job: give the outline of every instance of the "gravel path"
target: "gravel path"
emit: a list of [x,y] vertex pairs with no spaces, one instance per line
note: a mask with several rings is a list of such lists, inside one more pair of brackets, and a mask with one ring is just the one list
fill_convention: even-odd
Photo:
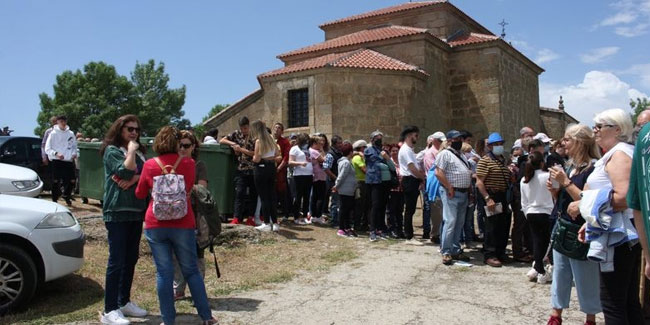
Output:
[[[482,263],[481,255],[475,249],[468,254],[472,257],[473,267],[455,265],[443,266],[435,245],[409,246],[402,243],[387,245],[369,243],[362,239],[357,239],[362,255],[353,261],[334,267],[326,272],[303,274],[289,282],[276,285],[270,289],[248,292],[216,299],[216,313],[223,324],[546,324],[549,312],[550,286],[527,282],[524,276],[529,267],[520,263],[500,268],[491,268]],[[582,324],[584,315],[576,309],[578,305],[574,292],[571,309],[565,311],[564,324]],[[598,323],[604,322],[599,316]]]

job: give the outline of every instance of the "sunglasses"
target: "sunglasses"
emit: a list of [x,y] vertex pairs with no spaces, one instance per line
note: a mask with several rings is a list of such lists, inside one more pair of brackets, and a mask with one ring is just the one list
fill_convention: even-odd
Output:
[[594,131],[599,131],[603,128],[605,127],[609,127],[611,128],[615,127],[615,125],[601,124],[596,124],[593,128]]
[[140,133],[140,129],[141,130],[139,127],[126,127],[126,128],[129,133],[133,133],[134,131],[138,133]]
[[185,149],[187,149],[191,148],[193,144],[185,144],[181,143],[180,146]]

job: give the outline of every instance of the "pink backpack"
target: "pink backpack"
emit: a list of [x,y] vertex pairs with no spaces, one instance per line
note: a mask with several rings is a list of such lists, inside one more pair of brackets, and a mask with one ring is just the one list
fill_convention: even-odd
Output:
[[[176,170],[183,157],[179,157],[173,166],[167,165],[163,165],[159,158],[153,158],[160,167],[162,171],[161,175],[153,177],[153,187],[152,191],[153,205],[153,213],[156,219],[161,221],[182,219],[187,213],[188,205],[187,192],[185,188],[184,176],[176,174]],[[166,172],[168,168],[172,168],[170,172]]]

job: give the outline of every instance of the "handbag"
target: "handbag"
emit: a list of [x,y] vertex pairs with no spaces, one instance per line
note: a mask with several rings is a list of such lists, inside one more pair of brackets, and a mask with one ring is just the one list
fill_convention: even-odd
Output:
[[552,237],[553,243],[553,249],[566,256],[578,260],[587,260],[587,254],[589,249],[589,245],[578,241],[578,232],[581,226],[573,223],[561,217],[558,217],[556,223]]

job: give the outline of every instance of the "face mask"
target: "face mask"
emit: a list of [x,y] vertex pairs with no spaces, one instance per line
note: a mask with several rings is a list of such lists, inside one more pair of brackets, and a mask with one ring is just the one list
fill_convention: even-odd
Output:
[[450,147],[457,151],[461,149],[462,147],[462,142],[451,142],[450,146],[452,146]]
[[382,139],[378,139],[374,141],[373,144],[376,147],[380,147],[381,149],[382,145]]
[[501,144],[501,146],[494,146],[492,151],[494,155],[502,155],[504,152],[504,148]]

